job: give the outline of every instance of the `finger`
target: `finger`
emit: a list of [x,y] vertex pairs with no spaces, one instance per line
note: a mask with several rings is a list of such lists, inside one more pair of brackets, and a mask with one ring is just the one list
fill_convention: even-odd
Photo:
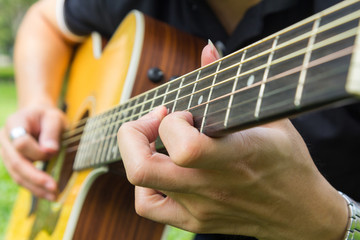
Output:
[[26,159],[19,154],[12,145],[5,134],[5,131],[1,130],[0,132],[1,154],[3,158],[4,163],[9,173],[18,184],[23,186],[27,188],[38,196],[41,197],[45,197],[49,199],[54,199],[56,190],[56,183],[50,176],[43,172],[35,168],[36,167]]
[[37,141],[31,133],[37,132],[37,124],[32,120],[27,120],[26,115],[21,117],[10,117],[7,122],[6,127],[6,137],[10,135],[10,131],[15,128],[20,126],[26,130],[27,134],[13,140],[12,143],[16,150],[22,155],[26,158],[33,161],[40,160],[45,160],[49,158],[47,153],[42,150],[39,145]]
[[190,222],[191,217],[187,209],[169,197],[165,197],[161,192],[152,189],[140,187],[135,187],[135,208],[137,213],[141,216],[152,220],[160,223],[169,224],[173,226],[180,227],[180,226],[184,227],[188,225],[193,225]]
[[219,59],[220,57],[218,52],[215,47],[213,43],[209,40],[208,45],[205,46],[202,52],[201,59],[201,66],[204,66],[209,64]]
[[53,111],[46,112],[43,117],[41,121],[41,130],[39,138],[39,143],[42,149],[43,150],[48,153],[53,154],[59,151],[59,144],[62,131],[63,133],[64,125],[64,118],[60,110],[51,110]]
[[161,107],[156,108],[148,114],[142,117],[136,121],[124,123],[120,128],[118,132],[118,141],[121,155],[123,159],[128,159],[132,157],[131,155],[127,154],[132,154],[132,150],[136,150],[139,154],[147,156],[152,155],[153,151],[151,145],[156,139],[158,135],[158,127],[162,119],[166,116],[167,112],[165,107],[161,106]]
[[125,167],[128,180],[134,185],[163,190],[179,191],[181,192],[188,191],[192,188],[201,186],[203,181],[200,174],[194,174],[195,170],[183,168],[178,166],[171,161],[167,155],[161,154],[153,151],[151,142],[155,140],[158,134],[158,127],[161,121],[167,113],[165,106],[157,109],[151,113],[143,117],[136,121],[125,124],[120,128],[118,135],[118,141],[121,154]]
[[239,157],[243,142],[242,143],[241,138],[235,139],[231,135],[221,138],[211,138],[201,133],[195,128],[193,126],[192,114],[188,112],[175,112],[165,117],[161,123],[159,130],[159,133],[163,143],[172,161],[178,165],[183,167],[194,168],[218,169],[220,167],[227,167],[226,162]]

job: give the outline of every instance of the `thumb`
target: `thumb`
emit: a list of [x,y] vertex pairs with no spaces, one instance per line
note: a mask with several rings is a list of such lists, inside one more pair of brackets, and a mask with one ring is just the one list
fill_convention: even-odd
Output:
[[204,66],[209,64],[219,59],[220,57],[218,52],[216,48],[213,43],[209,40],[208,43],[209,44],[205,46],[202,52],[201,59],[201,66]]

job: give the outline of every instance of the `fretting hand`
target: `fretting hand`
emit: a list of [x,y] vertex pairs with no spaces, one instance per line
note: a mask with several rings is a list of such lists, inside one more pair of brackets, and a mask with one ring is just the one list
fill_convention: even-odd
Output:
[[[253,236],[262,239],[327,239],[339,240],[344,236],[347,220],[347,208],[344,200],[319,172],[313,162],[304,142],[289,120],[283,120],[231,134],[221,138],[211,138],[201,133],[194,127],[191,112],[177,112],[167,115],[166,107],[158,107],[152,112],[136,121],[123,124],[118,133],[119,146],[129,181],[136,186],[135,204],[137,212],[141,215],[156,221],[176,226],[196,233],[218,233]],[[202,63],[207,64],[218,57],[211,43],[204,49]],[[155,152],[154,141],[159,135],[169,155]]]

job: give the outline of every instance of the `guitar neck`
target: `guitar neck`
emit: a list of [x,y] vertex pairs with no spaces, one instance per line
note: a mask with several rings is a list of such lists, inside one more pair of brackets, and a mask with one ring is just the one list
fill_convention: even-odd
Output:
[[88,119],[82,135],[74,166],[75,170],[102,165],[121,160],[116,138],[117,129],[125,122],[135,120],[147,113],[157,106],[165,105],[170,112],[187,110],[193,114],[195,126],[199,131],[211,136],[219,136],[252,126],[303,112],[315,108],[345,99],[351,98],[355,95],[360,95],[360,81],[357,77],[359,53],[358,44],[360,9],[360,1],[348,0],[284,30],[208,65],[131,99],[127,102],[97,116]]

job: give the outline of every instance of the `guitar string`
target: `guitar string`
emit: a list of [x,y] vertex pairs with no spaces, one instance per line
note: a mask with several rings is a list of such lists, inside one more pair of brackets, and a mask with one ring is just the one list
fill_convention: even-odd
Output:
[[[100,160],[95,163],[97,164],[102,164],[108,162],[112,160],[118,159],[119,155],[119,151],[117,147],[118,146],[113,144],[116,143],[116,139],[111,139],[112,143],[111,148],[112,149],[111,153],[115,154],[115,156],[109,160],[105,158],[98,159]],[[326,62],[326,58],[329,62],[330,61],[337,58],[333,57],[329,57],[325,56],[322,60],[316,60],[311,63],[311,67],[317,66],[318,65],[324,62]],[[334,55],[338,55],[338,58],[348,55],[352,53],[352,48],[350,47],[346,49],[339,51],[339,55],[335,53]],[[94,163],[90,163],[86,161],[85,163],[79,165],[79,164],[76,166],[81,168],[93,166]],[[111,136],[102,137],[101,141],[104,142],[109,138],[114,137],[116,137],[116,134],[115,134]],[[298,72],[300,72],[302,68],[298,67],[289,72],[288,74],[292,74],[290,73],[291,72],[295,73],[297,68]],[[107,146],[111,143],[108,141],[103,146]],[[104,153],[108,156],[109,156],[109,150]],[[96,151],[103,154],[103,150],[99,150],[101,151]],[[326,76],[322,76],[322,79],[326,78]],[[287,88],[289,87],[287,86],[282,89],[283,90]],[[272,81],[276,80],[274,75],[274,77]],[[97,140],[96,142],[92,142],[92,144],[96,144]],[[241,105],[244,103],[239,103],[241,104],[237,104],[237,105]],[[256,101],[256,98],[251,99]],[[272,107],[268,107],[268,109],[270,108]],[[117,151],[116,153],[113,151]],[[312,82],[314,81],[309,81]]]
[[[186,95],[179,98],[176,101],[189,97],[191,95],[195,95],[214,87],[225,83],[233,80],[234,79],[242,77],[261,70],[268,65],[263,63],[263,65],[227,79],[218,83],[213,86],[209,86],[207,87],[192,93],[190,95]],[[356,35],[357,29],[352,29],[348,31],[318,43],[313,46],[313,51],[322,47],[327,46],[336,42],[346,39],[344,36],[348,38]],[[273,65],[283,62],[296,57],[300,56],[306,52],[306,48],[303,49],[273,61]],[[148,103],[152,102],[159,98],[161,98],[165,95],[160,95],[153,99],[133,106],[125,110],[129,112]],[[119,120],[121,122],[126,122],[142,115],[150,111],[141,111],[141,112]],[[108,117],[103,117],[102,122],[104,122],[115,116],[124,113],[120,110],[119,112]],[[74,130],[74,134],[72,136],[78,134],[83,130],[84,126]],[[183,87],[184,88],[190,86],[203,80],[209,77],[205,77]],[[238,64],[235,64],[225,69],[227,70],[240,66],[242,63]],[[103,128],[97,128],[96,131],[101,131],[101,129],[109,126],[105,124],[100,124]],[[163,104],[165,105],[170,104],[174,102],[175,100],[170,101]],[[114,124],[114,125],[118,123],[118,121],[113,121],[110,125]],[[174,93],[182,88],[180,88],[172,92]],[[68,139],[64,139],[64,141],[68,142]],[[78,140],[76,137],[74,141]]]
[[[341,50],[330,55],[324,57],[320,59],[315,60],[309,63],[308,69],[310,69],[321,64],[343,57],[352,53],[353,47],[348,47],[348,48]],[[285,73],[279,74],[270,78],[269,77],[269,82],[275,81],[284,77],[300,72],[304,68],[301,66],[299,66],[289,70]],[[230,93],[212,100],[193,107],[186,110],[192,110],[201,106],[218,100],[246,90],[252,88],[253,86],[248,87],[239,89],[234,93]],[[104,142],[105,140],[114,138],[118,134],[114,133],[114,134],[107,135],[92,141],[88,143],[89,144],[96,144],[100,142]],[[244,102],[239,103],[232,106],[234,108],[247,104],[252,101],[256,100],[256,98],[252,98]],[[289,85],[275,91],[279,92],[285,91],[289,89]],[[218,112],[222,111],[227,110],[226,106],[225,108],[219,109]],[[70,146],[73,148],[72,151],[77,150],[76,146]],[[223,123],[223,121],[219,122],[216,122],[211,125],[215,125],[219,123]],[[206,117],[216,113],[214,112],[206,115]],[[255,86],[259,86],[262,82],[258,82]],[[83,146],[87,146],[87,143],[82,143]]]
[[[248,49],[252,48],[274,38],[290,31],[295,30],[305,25],[314,21],[330,14],[343,8],[348,7],[345,5],[335,10],[328,9],[327,12],[323,12],[315,15],[312,17],[281,31],[278,33],[271,36],[233,53],[219,60],[222,61],[233,56],[241,53]],[[317,35],[333,28],[349,22],[358,18],[360,13],[360,10],[354,12],[343,17],[337,19],[327,24],[320,27],[317,33]],[[281,44],[275,48],[275,51],[293,44],[306,39],[312,36],[312,32],[311,30],[299,36]],[[269,49],[265,51],[250,58],[246,59],[243,63],[256,59],[270,53],[273,49]],[[69,126],[69,129],[73,129],[74,127],[82,124],[86,122],[87,118],[83,118],[77,123],[72,124],[72,126]],[[71,134],[71,130],[66,131],[68,132],[64,132],[64,138]],[[132,99],[131,100],[141,97],[148,93],[146,92],[139,95]],[[175,80],[176,81],[191,74],[191,72]],[[219,73],[214,73],[212,74],[203,78],[207,78],[213,75]],[[167,83],[159,87],[165,86],[171,83]],[[200,70],[209,66],[204,67],[199,69]],[[215,65],[218,62],[214,62]]]

